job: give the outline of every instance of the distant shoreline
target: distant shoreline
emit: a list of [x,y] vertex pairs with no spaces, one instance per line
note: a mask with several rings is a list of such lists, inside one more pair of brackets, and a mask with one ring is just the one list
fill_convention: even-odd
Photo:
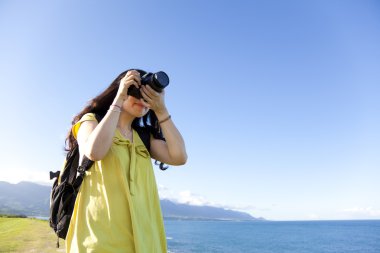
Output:
[[[203,221],[208,222],[206,221],[225,222],[246,222],[255,223],[268,222],[285,223],[290,222],[294,223],[301,222],[311,222],[309,223],[318,222],[355,222],[376,221],[380,221],[380,219],[352,219],[332,220],[334,219],[328,220],[330,219],[324,220],[273,220],[259,219],[255,220],[221,219],[215,219],[203,218],[183,217],[163,217],[164,221]],[[42,220],[47,221],[49,220],[49,217],[43,216],[31,216],[20,214],[1,214],[0,212],[0,217],[7,218],[26,218]]]
[[[316,222],[352,222],[379,221],[380,223],[380,219],[357,219],[335,220],[268,220],[264,219],[260,220],[246,220],[218,219],[196,218],[173,217],[164,217],[165,222],[166,221],[201,221],[230,222],[248,222],[252,223],[269,222],[283,223],[290,222],[294,223],[299,222],[311,222],[309,223]],[[0,217],[17,218],[30,218],[35,219],[44,220],[48,221],[50,217],[38,216],[13,215],[1,214],[0,213]]]

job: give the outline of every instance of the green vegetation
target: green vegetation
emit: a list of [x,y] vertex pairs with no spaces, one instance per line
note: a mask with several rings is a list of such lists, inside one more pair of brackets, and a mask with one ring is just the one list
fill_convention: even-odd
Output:
[[40,253],[47,252],[45,253],[58,252],[65,252],[64,245],[64,241],[60,239],[60,249],[56,248],[57,237],[49,226],[48,221],[30,218],[25,218],[5,217],[6,215],[0,215],[0,252],[36,252]]
[[8,214],[0,214],[0,217],[7,218],[27,218],[27,217],[26,215],[22,215]]

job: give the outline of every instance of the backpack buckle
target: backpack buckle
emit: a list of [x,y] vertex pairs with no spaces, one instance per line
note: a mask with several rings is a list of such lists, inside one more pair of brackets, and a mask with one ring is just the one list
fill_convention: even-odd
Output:
[[50,180],[52,180],[54,178],[58,178],[60,174],[60,171],[58,171],[54,172],[50,171]]
[[81,165],[82,166],[79,166],[77,170],[79,174],[83,177],[85,173],[86,169],[85,167]]

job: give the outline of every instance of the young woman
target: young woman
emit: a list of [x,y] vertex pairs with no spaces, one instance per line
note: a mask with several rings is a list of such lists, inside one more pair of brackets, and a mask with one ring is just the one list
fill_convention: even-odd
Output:
[[[174,165],[183,165],[187,159],[184,141],[171,118],[164,101],[164,91],[158,93],[148,85],[141,85],[141,75],[147,73],[141,70],[130,70],[122,73],[115,79],[109,87],[91,101],[73,120],[73,126],[67,139],[68,150],[78,143],[81,156],[86,156],[96,162],[87,172],[77,197],[66,240],[66,251],[71,253],[78,252],[88,252],[115,253],[119,252],[154,253],[167,252],[166,239],[158,193],[151,161],[151,157],[161,162],[160,168],[163,169],[163,163]],[[128,90],[131,86],[139,87],[143,99],[138,99],[127,94]],[[140,131],[150,134],[150,151],[144,144],[139,135]],[[102,117],[101,122],[96,121],[98,116]]]

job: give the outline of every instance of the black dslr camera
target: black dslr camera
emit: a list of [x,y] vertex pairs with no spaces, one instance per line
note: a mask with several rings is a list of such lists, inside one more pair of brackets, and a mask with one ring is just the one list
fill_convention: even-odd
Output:
[[[141,76],[141,84],[144,85],[148,85],[155,90],[155,91],[160,92],[169,84],[169,79],[168,75],[164,72],[160,71],[155,73],[149,73],[151,72],[146,73]],[[134,85],[133,85],[129,87],[127,94],[132,96],[138,99],[143,98],[141,94],[140,89],[135,87]],[[140,74],[143,74],[140,72],[139,70]]]

